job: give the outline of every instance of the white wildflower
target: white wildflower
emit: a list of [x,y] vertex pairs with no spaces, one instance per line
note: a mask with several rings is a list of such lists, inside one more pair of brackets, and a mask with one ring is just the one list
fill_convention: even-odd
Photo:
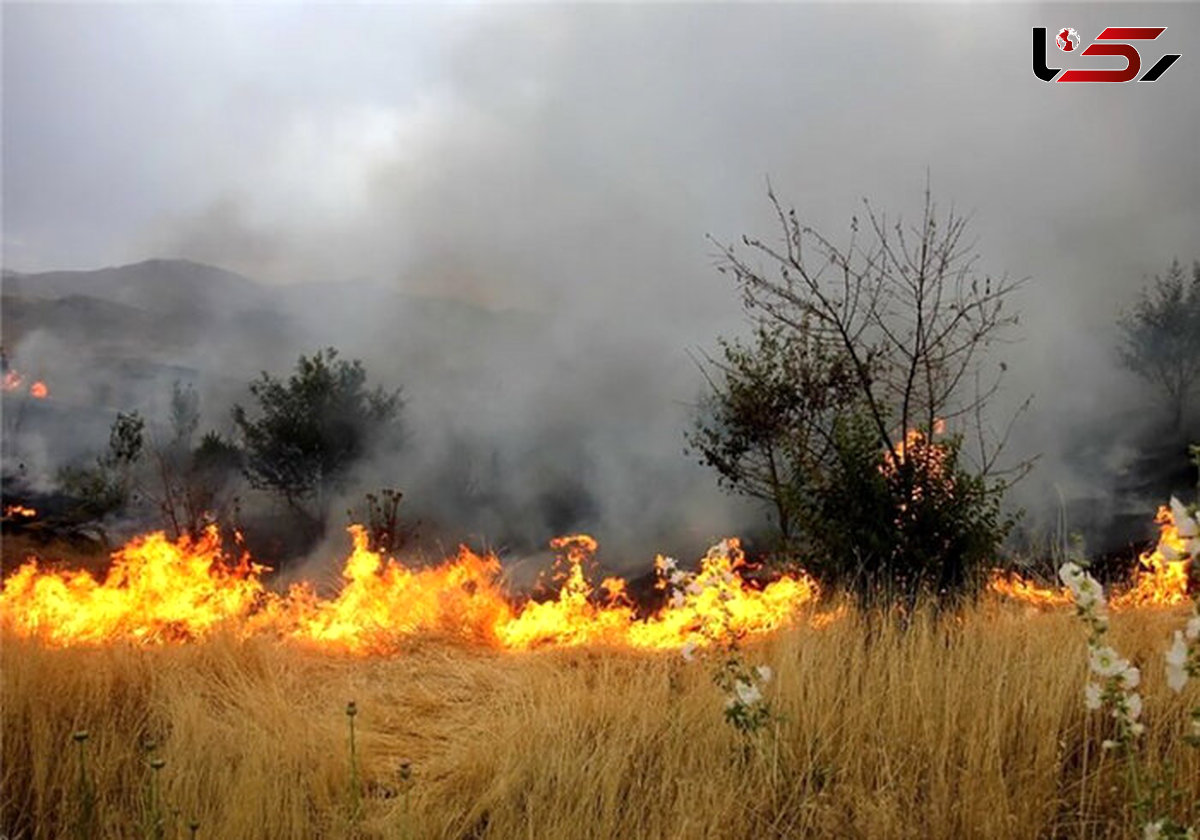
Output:
[[1171,497],[1170,506],[1175,525],[1181,537],[1190,538],[1200,535],[1200,525],[1188,512],[1184,505],[1177,498]]
[[1182,667],[1186,665],[1188,654],[1188,647],[1181,631],[1175,631],[1172,644],[1165,653],[1165,658],[1168,665],[1173,665],[1177,667]]
[[1077,603],[1085,609],[1098,605],[1103,606],[1104,602],[1103,588],[1096,579],[1089,574],[1084,573],[1078,580],[1072,590]]
[[756,704],[762,700],[762,695],[760,690],[753,684],[740,680],[735,682],[734,689],[738,701],[747,706]]
[[1102,749],[1106,750],[1110,750],[1114,749],[1119,745],[1116,741],[1109,739],[1105,739],[1101,744]]
[[1119,675],[1122,685],[1125,690],[1130,690],[1137,687],[1140,682],[1140,671],[1136,666],[1129,665]]
[[1139,722],[1134,722],[1130,727],[1130,731],[1132,735],[1136,736],[1140,736],[1145,732],[1145,727],[1143,723]]
[[1175,692],[1181,692],[1188,680],[1187,666],[1188,648],[1183,635],[1180,631],[1176,631],[1172,645],[1168,649],[1165,654],[1167,685]]
[[1101,708],[1102,702],[1102,689],[1100,685],[1093,682],[1089,682],[1084,689],[1086,707],[1090,710],[1097,710]]
[[1090,669],[1099,676],[1112,677],[1123,670],[1128,665],[1117,653],[1114,649],[1108,646],[1092,648],[1090,655]]
[[773,675],[772,669],[766,665],[759,665],[756,669],[759,678],[764,684],[769,683]]
[[1161,840],[1163,835],[1164,821],[1160,819],[1154,822],[1146,823],[1143,832],[1143,840]]
[[1060,578],[1066,586],[1074,592],[1078,583],[1082,578],[1084,573],[1081,567],[1072,561],[1068,561],[1061,566],[1059,570],[1059,574]]
[[1129,721],[1135,721],[1140,717],[1143,707],[1143,703],[1142,699],[1138,693],[1134,692],[1126,695],[1124,699],[1126,716]]

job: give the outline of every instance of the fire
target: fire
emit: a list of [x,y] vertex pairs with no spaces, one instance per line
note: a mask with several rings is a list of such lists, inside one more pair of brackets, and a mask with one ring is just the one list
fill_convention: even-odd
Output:
[[[9,368],[4,371],[0,386],[4,392],[14,392],[19,390],[23,387],[25,380],[24,376],[14,369]],[[30,384],[28,391],[29,395],[37,399],[46,399],[49,395],[49,389],[47,384],[40,379]]]
[[1073,599],[1068,590],[1062,587],[1041,587],[1015,572],[1005,573],[1000,570],[993,570],[987,585],[988,590],[1001,596],[1039,607],[1058,607],[1073,604]]
[[25,563],[5,581],[0,596],[4,623],[21,635],[37,636],[52,646],[124,640],[150,642],[192,639],[204,636],[225,621],[246,617],[265,593],[259,576],[264,569],[245,558],[231,564],[223,555],[219,536],[214,527],[194,541],[186,537],[172,543],[161,532],[135,539],[114,554],[112,565],[103,583],[84,571],[43,572],[35,559]]
[[[1188,555],[1189,550],[1185,539],[1180,533],[1171,508],[1162,505],[1154,518],[1161,528],[1157,547],[1139,556],[1140,564],[1131,586],[1114,594],[1109,601],[1115,609],[1152,606],[1175,606],[1188,601],[1188,583],[1191,560]],[[1071,604],[1074,600],[1066,588],[1043,588],[1026,580],[1016,573],[1005,574],[996,570],[987,584],[989,590],[1001,596],[1033,605],[1047,607]]]
[[33,508],[18,504],[4,506],[3,518],[13,520],[20,519],[31,519],[37,517],[37,510]]
[[551,544],[562,555],[562,583],[557,595],[546,601],[516,601],[501,585],[499,559],[461,548],[456,556],[438,565],[414,569],[370,549],[366,530],[357,524],[349,529],[354,547],[342,570],[342,586],[335,596],[322,598],[310,584],[295,584],[283,595],[268,590],[261,577],[265,569],[245,555],[233,562],[222,551],[218,532],[212,527],[200,539],[171,542],[161,532],[138,538],[114,555],[112,567],[102,582],[85,572],[44,570],[31,559],[4,582],[0,603],[4,625],[19,634],[59,646],[116,642],[155,643],[200,639],[223,627],[243,636],[265,634],[321,648],[359,654],[388,653],[415,636],[436,635],[507,650],[599,644],[639,649],[676,649],[687,643],[710,644],[728,633],[742,636],[769,632],[795,619],[798,608],[818,597],[815,581],[804,575],[784,577],[757,589],[738,574],[746,562],[737,540],[726,540],[711,548],[684,593],[651,614],[639,617],[621,578],[610,578],[594,589],[585,570],[597,547],[588,535],[561,537]]
[[1133,586],[1113,599],[1114,606],[1169,606],[1185,602],[1188,597],[1188,582],[1190,561],[1185,539],[1181,536],[1171,509],[1161,505],[1154,520],[1160,525],[1160,535],[1156,547],[1140,556],[1140,568]]

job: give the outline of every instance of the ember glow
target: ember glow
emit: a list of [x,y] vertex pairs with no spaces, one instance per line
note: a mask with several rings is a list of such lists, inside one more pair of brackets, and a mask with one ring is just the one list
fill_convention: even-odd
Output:
[[46,399],[49,395],[49,389],[45,382],[39,380],[31,384],[29,391],[29,395],[37,399]]
[[36,517],[37,513],[36,509],[22,505],[16,504],[4,506],[3,513],[3,518],[12,520],[31,519]]
[[508,650],[593,644],[641,649],[673,649],[692,641],[700,647],[718,640],[713,628],[739,635],[765,634],[795,620],[799,608],[817,598],[817,585],[806,576],[785,577],[757,588],[740,577],[746,562],[737,540],[724,540],[707,552],[688,592],[643,618],[624,594],[624,580],[610,579],[595,589],[585,572],[597,545],[585,534],[559,538],[552,545],[561,554],[562,586],[549,601],[516,600],[501,585],[499,559],[460,548],[457,556],[433,567],[412,568],[369,549],[366,531],[358,525],[349,528],[354,547],[342,570],[342,587],[334,597],[322,598],[310,584],[296,584],[283,595],[270,591],[263,582],[264,568],[245,556],[235,560],[223,555],[215,527],[198,540],[169,541],[161,532],[137,538],[115,554],[112,567],[102,582],[85,572],[44,570],[32,559],[6,579],[0,597],[4,625],[13,632],[56,646],[118,642],[156,643],[198,640],[223,627],[241,636],[266,634],[321,648],[359,654],[388,653],[415,635],[431,635]]

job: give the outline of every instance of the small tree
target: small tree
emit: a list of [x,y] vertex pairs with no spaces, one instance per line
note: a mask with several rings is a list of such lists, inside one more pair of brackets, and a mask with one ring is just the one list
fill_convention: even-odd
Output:
[[129,499],[133,486],[133,469],[143,454],[145,423],[137,411],[129,413],[119,412],[111,427],[107,451],[97,458],[94,466],[67,466],[59,472],[59,482],[65,492],[79,500],[78,516],[85,519],[100,519],[124,506]]
[[761,500],[771,508],[784,547],[792,541],[804,494],[808,493],[831,453],[831,418],[854,400],[852,372],[841,357],[830,357],[804,340],[804,336],[775,325],[759,324],[752,344],[720,339],[721,359],[705,356],[700,363],[709,387],[694,427],[686,438],[702,463],[716,470],[720,484],[730,491]]
[[1182,431],[1189,400],[1200,385],[1200,261],[1193,263],[1191,281],[1187,280],[1183,266],[1175,259],[1165,276],[1155,276],[1153,284],[1142,290],[1137,302],[1131,310],[1122,315],[1118,322],[1121,338],[1118,354],[1123,365],[1157,389],[1169,412],[1173,430]]
[[148,493],[157,503],[166,525],[175,537],[186,534],[196,537],[211,522],[228,522],[235,500],[231,491],[232,479],[241,466],[241,454],[234,445],[212,431],[205,434],[197,447],[192,448],[192,439],[199,426],[200,414],[199,396],[192,386],[175,382],[172,387],[169,417],[169,438],[164,442],[154,441],[150,447],[153,463],[153,474],[146,482]]
[[[778,245],[744,236],[742,250],[722,245],[719,270],[732,276],[743,294],[744,307],[760,328],[774,331],[773,344],[760,341],[752,359],[725,358],[754,396],[731,402],[771,405],[779,392],[799,402],[772,420],[783,427],[753,441],[800,441],[805,485],[789,492],[813,550],[808,562],[849,573],[860,596],[902,594],[909,602],[922,592],[939,595],[957,593],[974,581],[973,571],[1002,540],[1007,528],[997,515],[1000,495],[1030,464],[1003,471],[997,462],[1015,416],[998,432],[987,425],[986,410],[1005,368],[985,365],[987,352],[1017,320],[1004,305],[1019,282],[979,275],[964,216],[939,213],[927,188],[922,215],[915,226],[889,222],[866,203],[865,222],[852,218],[848,240],[841,246],[804,224],[768,190],[783,235]],[[805,387],[802,366],[789,373],[777,361],[779,341],[798,347],[816,368],[815,382],[837,382],[834,390]],[[739,451],[739,424],[718,424],[707,447],[716,452]],[[755,473],[725,470],[721,477],[754,494]],[[959,433],[935,442],[934,436],[949,421]],[[732,393],[727,382],[713,390],[719,404]],[[943,465],[937,474],[922,466],[926,460]],[[966,457],[966,440],[974,444],[972,465]]]
[[400,444],[399,414],[402,407],[400,392],[366,388],[366,372],[361,362],[340,360],[333,347],[310,356],[300,356],[294,373],[284,382],[264,372],[249,388],[258,405],[259,416],[254,420],[241,405],[234,406],[233,417],[244,441],[245,474],[254,487],[276,493],[318,533],[324,529],[330,492],[342,484],[349,469],[375,445]]

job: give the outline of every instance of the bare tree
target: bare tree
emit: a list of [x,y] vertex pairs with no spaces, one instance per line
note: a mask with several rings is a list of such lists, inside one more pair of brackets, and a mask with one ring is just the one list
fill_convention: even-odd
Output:
[[841,246],[800,221],[794,209],[785,209],[771,189],[767,189],[784,237],[778,245],[745,236],[742,244],[753,252],[747,256],[730,246],[721,246],[720,270],[735,277],[750,313],[800,334],[823,355],[845,358],[882,447],[903,453],[908,428],[932,430],[943,422],[973,430],[978,473],[1001,476],[998,458],[1016,415],[997,431],[989,426],[984,410],[999,387],[1006,366],[999,364],[989,372],[984,364],[988,350],[1019,320],[1004,304],[1023,281],[978,274],[975,244],[968,236],[968,218],[953,211],[940,215],[927,186],[921,216],[916,225],[906,226],[901,219],[891,223],[864,201],[865,221],[853,217],[847,243]]
[[1175,259],[1165,276],[1155,276],[1153,284],[1143,289],[1135,306],[1117,321],[1122,336],[1118,352],[1123,365],[1156,388],[1167,406],[1175,430],[1182,430],[1189,399],[1200,385],[1200,262],[1193,262],[1192,278],[1189,282],[1179,261]]

